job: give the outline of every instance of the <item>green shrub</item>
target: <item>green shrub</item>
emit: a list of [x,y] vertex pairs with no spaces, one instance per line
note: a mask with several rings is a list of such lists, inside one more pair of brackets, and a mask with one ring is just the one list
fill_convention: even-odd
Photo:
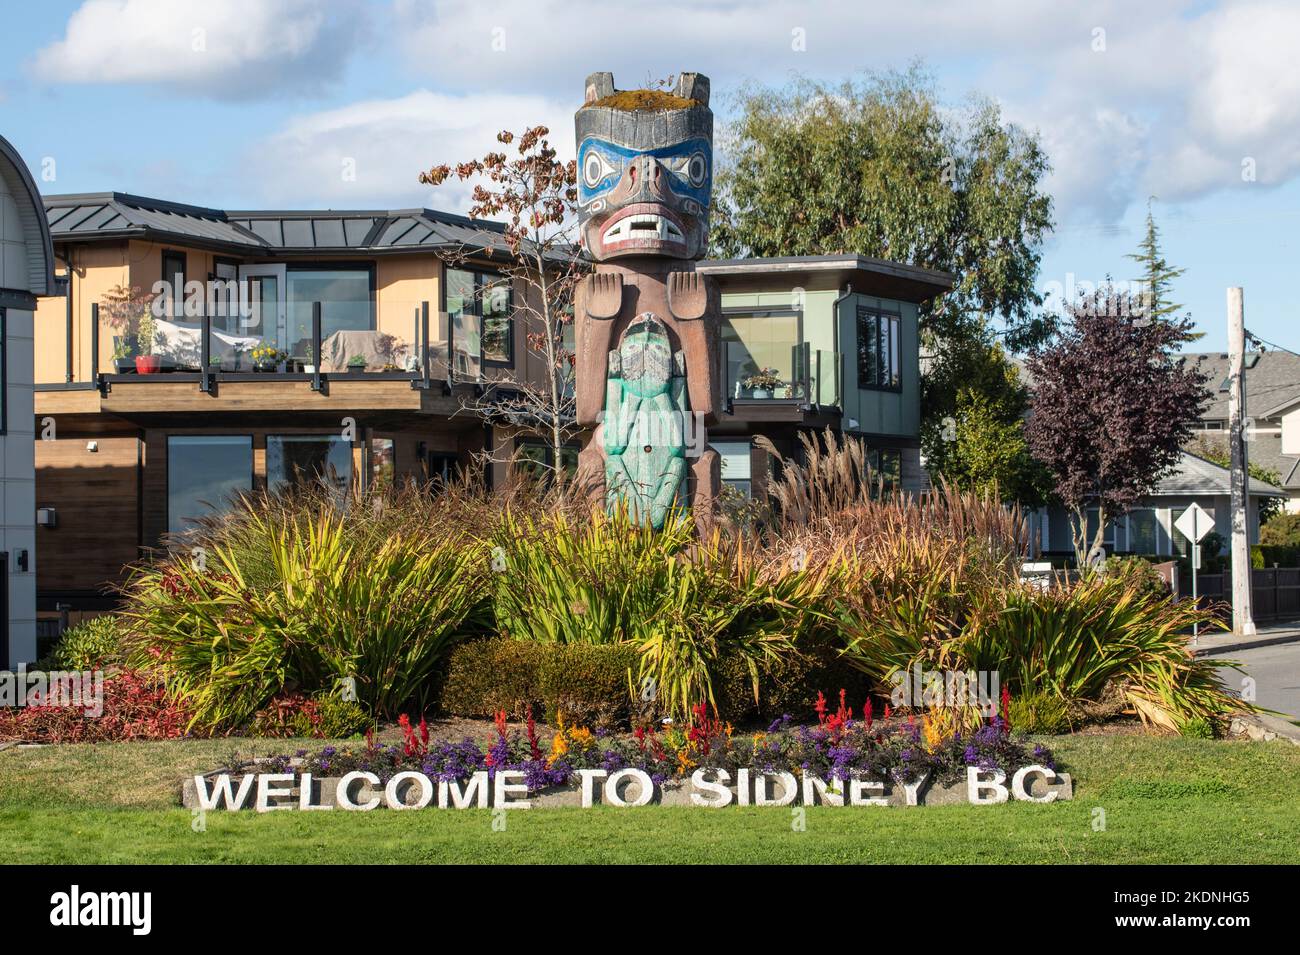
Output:
[[315,693],[333,689],[342,679],[353,678],[360,703],[375,715],[392,718],[408,707],[423,709],[428,700],[434,671],[450,646],[467,633],[480,632],[485,623],[487,562],[481,550],[443,529],[418,525],[392,528],[382,539],[332,506],[322,504],[307,521],[297,512],[249,506],[235,525],[244,539],[260,538],[273,570],[272,581],[254,586],[244,575],[240,550],[229,548],[220,536],[204,542],[207,557],[201,569],[183,552],[139,570],[128,587],[127,617],[134,625],[127,656],[133,666],[154,669],[166,682],[169,691],[194,711],[195,725],[213,729],[241,726],[282,692]]
[[1192,716],[1182,722],[1178,728],[1181,735],[1185,737],[1197,739],[1214,739],[1217,735],[1214,721],[1204,716]]
[[631,679],[638,671],[640,657],[635,647],[629,644],[603,645],[575,645],[546,645],[538,671],[538,690],[544,706],[547,720],[554,723],[561,719],[570,726],[611,727],[627,724],[631,713]]
[[343,739],[362,733],[374,725],[374,719],[359,703],[343,699],[339,694],[325,693],[312,698],[317,708],[315,714],[300,712],[295,715],[293,722],[294,735],[301,737],[315,737],[329,739]]
[[104,615],[81,622],[67,629],[57,642],[45,663],[50,670],[77,671],[103,668],[121,663],[124,657],[122,641],[127,629],[125,621],[114,615]]
[[538,672],[548,645],[530,640],[489,638],[469,640],[454,647],[449,653],[441,686],[439,709],[448,714],[467,717],[489,717],[502,709],[512,718],[521,718],[531,705],[535,714],[544,712]]
[[1070,729],[1066,702],[1051,693],[1034,692],[1011,697],[1008,709],[1010,723],[1015,731],[1021,732],[1056,735]]
[[531,706],[534,715],[554,722],[561,718],[571,726],[606,727],[626,725],[632,710],[628,675],[636,673],[640,657],[632,644],[556,644],[506,638],[489,638],[464,642],[450,652],[441,691],[440,709],[447,714],[470,717],[490,717],[503,709],[510,718],[521,719]]
[[768,722],[786,715],[799,720],[811,719],[818,692],[833,700],[843,688],[855,712],[860,714],[862,706],[873,691],[871,680],[864,673],[826,643],[809,641],[806,649],[762,668],[760,673],[758,698],[756,702],[749,672],[743,660],[726,656],[721,669],[719,710],[722,717],[738,724],[760,721]]
[[[1287,548],[1300,552],[1300,513],[1282,512],[1273,516],[1263,523],[1259,532],[1260,545],[1267,547]],[[1296,566],[1293,564],[1285,566]]]
[[1152,596],[1129,578],[1096,576],[1070,587],[1045,590],[1022,586],[1010,587],[993,601],[991,613],[973,615],[962,636],[947,648],[960,668],[995,671],[1014,697],[1028,693],[1047,693],[1067,704],[1100,700],[1116,686],[1143,720],[1172,730],[1191,717],[1215,718],[1241,708],[1240,702],[1224,686],[1218,675],[1219,668],[1236,666],[1214,658],[1190,656],[1186,643],[1193,621],[1205,628],[1220,626],[1210,610],[1199,610],[1189,601],[1178,603]]
[[1167,598],[1170,594],[1170,590],[1164,579],[1148,560],[1135,556],[1129,557],[1113,556],[1105,560],[1104,573],[1109,577],[1118,577],[1129,581],[1143,593],[1156,599]]

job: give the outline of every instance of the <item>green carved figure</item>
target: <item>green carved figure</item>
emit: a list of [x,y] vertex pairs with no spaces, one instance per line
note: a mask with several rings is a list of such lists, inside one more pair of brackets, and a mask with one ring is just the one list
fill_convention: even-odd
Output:
[[674,352],[664,323],[648,311],[626,328],[617,348],[609,353],[602,441],[605,458],[606,498],[609,509],[624,508],[632,520],[661,529],[669,509],[676,505],[687,470],[685,458],[686,384],[684,354],[679,350]]

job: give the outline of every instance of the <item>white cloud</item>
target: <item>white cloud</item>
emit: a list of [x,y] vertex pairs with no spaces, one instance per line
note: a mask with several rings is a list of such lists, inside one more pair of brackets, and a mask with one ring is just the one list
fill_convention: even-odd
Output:
[[[1107,0],[1081,5],[1024,0],[944,0],[888,9],[856,0],[803,4],[787,0],[666,0],[654,5],[561,0],[396,0],[397,38],[410,66],[441,88],[533,90],[576,106],[585,73],[608,68],[622,87],[685,68],[710,74],[722,109],[729,92],[748,79],[780,84],[790,71],[835,78],[866,68],[898,67],[920,57],[939,73],[954,98],[971,89],[997,96],[1008,116],[1041,130],[1055,167],[1050,182],[1062,220],[1078,216],[1111,224],[1152,193],[1172,202],[1239,185],[1242,157],[1255,158],[1260,184],[1277,184],[1300,174],[1300,72],[1293,63],[1300,32],[1300,8],[1280,0],[1230,0],[1211,8],[1199,0]],[[794,49],[794,30],[803,30],[804,50]],[[1104,31],[1104,50],[1095,49],[1098,30]]]
[[487,94],[449,95],[421,89],[398,98],[366,101],[293,119],[283,131],[249,149],[243,165],[247,180],[257,182],[268,203],[282,208],[289,205],[398,208],[428,206],[449,211],[465,211],[470,188],[454,181],[435,189],[418,184],[418,174],[436,164],[462,162],[502,148],[495,138],[503,128],[517,132],[531,126],[546,125],[555,132],[551,138],[564,157],[572,157],[572,106],[529,94]]
[[349,54],[365,34],[361,9],[354,0],[330,3],[325,0],[86,0],[68,19],[64,37],[36,52],[30,68],[38,79],[51,83],[105,83],[154,84],[223,99],[273,95],[288,88],[316,89],[339,77]]

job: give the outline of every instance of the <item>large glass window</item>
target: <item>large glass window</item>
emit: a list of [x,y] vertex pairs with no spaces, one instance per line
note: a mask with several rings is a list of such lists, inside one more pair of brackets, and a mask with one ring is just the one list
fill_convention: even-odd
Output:
[[267,436],[266,461],[267,486],[270,491],[277,493],[315,482],[321,482],[343,494],[350,488],[352,477],[352,451],[350,442],[340,435],[303,434]]
[[193,526],[193,520],[225,509],[235,495],[252,490],[253,455],[251,435],[174,435],[167,438],[168,512],[168,530],[175,535]]
[[898,314],[886,312],[860,305],[857,310],[858,384],[860,388],[896,389],[901,387],[900,329],[901,320]]
[[288,322],[287,345],[295,355],[304,354],[297,349],[297,343],[311,340],[312,304],[317,301],[322,303],[322,341],[339,331],[366,331],[375,329],[374,315],[373,274],[369,269],[290,269],[286,276]]
[[512,296],[509,279],[496,274],[449,268],[446,273],[446,305],[451,327],[453,370],[460,378],[478,379],[482,365],[513,365],[513,338]]
[[799,315],[792,312],[787,314],[727,315],[724,320],[721,335],[727,368],[727,392],[731,398],[805,398],[795,365],[795,348],[799,341]]

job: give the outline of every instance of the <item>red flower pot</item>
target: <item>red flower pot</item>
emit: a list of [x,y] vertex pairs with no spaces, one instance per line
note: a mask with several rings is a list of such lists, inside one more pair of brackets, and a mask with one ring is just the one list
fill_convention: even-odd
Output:
[[147,374],[158,373],[161,369],[161,357],[151,355],[147,356],[135,356],[135,366],[138,374]]

